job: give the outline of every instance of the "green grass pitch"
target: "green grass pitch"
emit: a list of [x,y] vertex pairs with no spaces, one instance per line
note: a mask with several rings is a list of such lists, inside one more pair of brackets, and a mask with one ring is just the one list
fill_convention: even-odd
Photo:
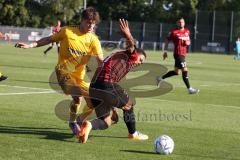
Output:
[[[0,160],[31,160],[35,159],[54,160],[124,160],[145,160],[149,159],[164,160],[215,160],[240,159],[239,145],[240,139],[240,73],[240,61],[235,61],[232,56],[227,55],[205,54],[189,54],[187,58],[189,70],[189,76],[191,85],[201,90],[198,95],[188,95],[187,91],[180,75],[165,80],[173,85],[173,90],[167,94],[156,96],[136,97],[137,103],[135,110],[137,121],[137,129],[150,136],[148,141],[131,141],[127,139],[127,130],[122,120],[117,124],[104,131],[91,131],[89,140],[87,144],[79,144],[71,134],[66,121],[60,120],[55,114],[54,110],[56,105],[63,100],[68,100],[70,97],[52,91],[48,83],[50,74],[53,72],[57,59],[56,47],[50,51],[49,55],[45,56],[43,54],[45,47],[27,50],[14,48],[12,44],[0,43],[0,71],[9,77],[9,79],[0,83]],[[175,145],[174,152],[170,155],[166,156],[155,154],[153,148],[153,142],[160,134],[166,134],[173,138]],[[146,63],[154,63],[155,68],[150,68],[158,74],[160,64],[165,66],[169,69],[173,69],[173,60],[171,52],[167,61],[163,61],[160,52],[148,52],[148,58]],[[146,78],[150,85],[140,86],[133,88],[140,91],[155,89],[155,75],[153,74]],[[138,72],[130,74],[128,78],[132,76],[136,76]],[[155,114],[157,117],[150,117]]]

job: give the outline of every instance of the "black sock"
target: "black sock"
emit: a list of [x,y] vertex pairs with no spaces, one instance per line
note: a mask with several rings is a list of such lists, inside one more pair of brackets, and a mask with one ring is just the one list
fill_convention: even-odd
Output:
[[187,71],[183,71],[182,73],[182,77],[185,84],[187,88],[190,88],[190,84],[188,78],[188,74],[187,76],[188,72]]
[[135,115],[133,111],[133,108],[129,109],[131,110],[123,110],[124,121],[128,129],[129,134],[131,134],[135,133],[136,129]]
[[106,122],[104,120],[100,119],[95,119],[91,121],[90,121],[92,125],[92,130],[104,130],[108,128],[108,126]]
[[169,77],[177,75],[178,74],[174,71],[170,71],[168,72],[164,75],[163,76],[162,78],[164,79]]

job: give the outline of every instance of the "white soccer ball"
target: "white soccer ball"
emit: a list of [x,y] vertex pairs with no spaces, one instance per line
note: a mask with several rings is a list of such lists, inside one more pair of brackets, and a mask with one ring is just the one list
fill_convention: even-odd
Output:
[[157,138],[156,139],[154,143],[154,148],[156,153],[161,154],[167,155],[172,153],[174,149],[174,142],[171,137],[170,137],[166,135],[162,135]]

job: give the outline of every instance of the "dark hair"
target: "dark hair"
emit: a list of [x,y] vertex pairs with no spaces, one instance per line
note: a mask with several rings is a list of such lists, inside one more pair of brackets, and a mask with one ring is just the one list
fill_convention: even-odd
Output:
[[87,20],[92,20],[96,22],[97,25],[100,21],[100,17],[98,12],[95,8],[91,7],[89,7],[84,10],[83,11],[81,15],[81,18]]
[[181,20],[185,21],[183,17],[181,17],[177,19],[177,23]]
[[140,54],[144,55],[145,59],[147,57],[146,54],[143,49],[139,48],[135,48],[135,51],[138,52],[136,53],[140,55]]

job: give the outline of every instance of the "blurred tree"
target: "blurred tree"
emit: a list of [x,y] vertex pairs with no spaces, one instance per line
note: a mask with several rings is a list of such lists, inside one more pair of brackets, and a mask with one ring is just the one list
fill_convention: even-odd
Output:
[[226,4],[226,8],[231,11],[234,11],[239,12],[240,8],[240,1],[238,0],[228,0]]
[[50,11],[52,11],[48,13],[50,14],[52,18],[56,19],[60,19],[62,20],[64,24],[68,24],[72,21],[74,16],[80,13],[83,6],[83,0],[49,0],[44,2],[44,5],[49,6]]
[[198,2],[197,8],[200,10],[204,10],[211,11],[215,10],[224,11],[222,10],[227,11],[239,11],[240,7],[240,1],[238,0],[202,0]]
[[116,20],[122,17],[133,21],[141,21],[145,20],[145,19],[149,13],[149,11],[151,8],[145,2],[147,1],[143,0],[88,0],[88,6],[95,6],[100,13],[102,19],[107,20],[111,19]]
[[[31,17],[29,24],[33,26],[39,25],[37,26],[43,27],[52,26],[56,24],[57,20],[61,20],[63,25],[68,24],[75,20],[72,18],[76,18],[79,13],[80,13],[83,6],[83,0],[27,0],[27,7],[29,10]],[[79,21],[77,18],[75,25]]]
[[[106,20],[111,19],[116,20],[121,17],[123,17],[131,21],[135,21],[158,22],[169,22],[171,23],[181,16],[184,17],[188,19],[192,22],[194,18],[194,14],[196,10],[196,7],[198,3],[198,0],[164,0],[160,1],[134,0],[88,0],[88,5],[95,6],[98,10],[99,11],[102,18],[102,19]],[[169,6],[168,5],[172,7],[167,8],[167,9],[163,7]],[[148,3],[151,2],[153,3]]]
[[[125,18],[131,21],[160,22],[171,23],[175,23],[176,19],[180,17],[184,17],[188,23],[193,23],[196,10],[207,10],[211,11],[216,10],[227,10],[240,11],[240,0],[160,0],[91,0],[87,0],[87,5],[90,6],[96,7],[100,13],[102,20],[116,20],[120,18]],[[43,27],[55,25],[55,24],[59,18],[63,23],[63,25],[74,24],[78,24],[80,20],[80,14],[82,10],[83,6],[83,0],[0,0],[0,24],[5,25],[26,26],[39,27]]]
[[26,0],[17,0],[19,1],[11,0],[1,0],[0,3],[0,24],[8,25],[25,26],[26,26],[29,19],[29,17],[28,10],[24,7]]

